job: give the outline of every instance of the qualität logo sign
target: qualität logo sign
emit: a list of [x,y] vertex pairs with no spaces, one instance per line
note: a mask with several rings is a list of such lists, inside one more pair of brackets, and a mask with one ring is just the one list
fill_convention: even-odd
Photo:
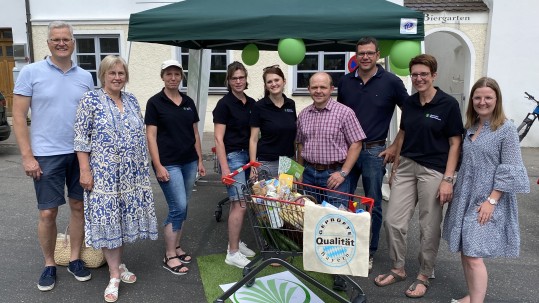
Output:
[[321,262],[330,267],[341,267],[347,265],[352,259],[356,252],[356,246],[357,240],[355,228],[350,220],[339,214],[329,214],[320,219],[315,226],[315,252]]

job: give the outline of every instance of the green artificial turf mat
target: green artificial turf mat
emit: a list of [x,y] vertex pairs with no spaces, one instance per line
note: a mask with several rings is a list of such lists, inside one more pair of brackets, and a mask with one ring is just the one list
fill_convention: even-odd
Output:
[[[206,298],[208,302],[214,302],[223,292],[220,285],[236,282],[242,279],[242,269],[225,264],[225,253],[217,254],[197,257],[197,262],[200,272]],[[331,289],[333,282],[332,276],[328,274],[313,272],[305,272],[310,276],[322,284]],[[332,298],[309,283],[298,277],[305,285],[325,302],[333,302]],[[286,267],[276,267],[268,266],[256,275],[259,277],[265,276],[285,271]],[[291,264],[302,271],[303,265],[302,257],[296,257],[291,260]],[[344,291],[339,293],[344,296]],[[227,302],[231,302],[229,299]]]

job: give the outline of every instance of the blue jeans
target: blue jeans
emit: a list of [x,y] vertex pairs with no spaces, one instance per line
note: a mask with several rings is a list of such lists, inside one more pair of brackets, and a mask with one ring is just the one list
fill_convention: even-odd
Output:
[[278,172],[279,161],[278,160],[274,161],[257,161],[261,163],[261,165],[258,170],[261,171],[265,171],[266,175],[261,177],[267,178],[265,177],[272,178],[278,178],[279,175]]
[[[336,171],[341,171],[339,170],[315,170],[311,165],[306,165],[305,169],[303,173],[303,178],[302,182],[305,184],[316,186],[324,188],[327,188],[327,181],[330,175]],[[337,207],[339,207],[341,203],[346,207],[348,207],[348,196],[344,195],[340,195],[336,193],[327,191],[313,191],[309,188],[305,189],[305,194],[314,196],[319,204],[323,202],[321,201],[325,201]],[[338,186],[335,190],[341,192],[347,193],[349,186],[350,188],[348,175],[342,184]]]
[[374,199],[374,206],[372,210],[371,229],[371,235],[369,251],[371,257],[374,255],[378,248],[379,237],[382,224],[382,191],[381,191],[383,179],[386,171],[383,162],[383,157],[377,157],[385,148],[385,146],[377,146],[366,149],[362,149],[355,165],[349,175],[350,179],[350,188],[349,193],[353,194],[355,192],[359,178],[361,175],[365,196]]
[[[231,201],[235,201],[239,200],[243,198],[243,192],[244,186],[247,186],[247,180],[250,174],[250,169],[249,169],[239,173],[239,174],[234,177],[235,182],[232,186],[227,186],[228,195]],[[241,167],[249,162],[249,155],[246,150],[237,151],[231,152],[227,154],[227,161],[229,168],[231,172]]]
[[163,225],[172,224],[173,232],[180,230],[184,221],[186,220],[188,207],[188,202],[190,198],[196,178],[198,165],[197,160],[186,164],[165,166],[169,174],[170,178],[168,182],[158,182],[164,194],[169,208],[169,213]]

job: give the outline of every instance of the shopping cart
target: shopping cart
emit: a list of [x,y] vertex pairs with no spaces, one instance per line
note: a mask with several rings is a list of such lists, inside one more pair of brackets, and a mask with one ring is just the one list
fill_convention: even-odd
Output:
[[[253,285],[257,274],[269,265],[276,263],[281,265],[300,278],[324,292],[337,302],[343,302],[362,303],[366,302],[366,296],[360,286],[348,276],[341,276],[350,286],[347,292],[348,299],[341,296],[320,283],[288,262],[286,259],[302,255],[303,245],[303,223],[304,205],[308,199],[314,202],[326,201],[335,205],[341,204],[350,208],[359,208],[365,211],[371,212],[374,203],[373,199],[313,186],[293,181],[292,192],[301,194],[292,199],[288,197],[274,198],[259,194],[253,179],[246,184],[241,184],[242,192],[248,215],[260,253],[243,269],[243,278],[220,296],[214,302],[224,302],[244,285],[248,287]],[[222,178],[222,182],[230,186],[236,182],[233,178],[236,174],[252,166],[257,167],[261,165],[256,162],[251,162],[227,176]]]
[[[223,206],[227,204],[229,201],[229,197],[227,196],[219,201],[215,210],[214,213],[215,220],[218,222],[221,220],[223,211]],[[214,172],[220,175],[221,174],[221,170],[218,159],[216,153],[216,147],[212,147],[213,159],[213,168]]]

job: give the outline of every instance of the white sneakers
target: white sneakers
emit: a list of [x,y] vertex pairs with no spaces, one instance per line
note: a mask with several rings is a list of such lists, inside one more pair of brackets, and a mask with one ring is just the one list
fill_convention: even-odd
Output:
[[[239,243],[239,250],[244,256],[249,257],[254,257],[256,254],[253,250],[249,249],[245,243],[241,241]],[[228,252],[230,247],[228,245],[227,252]]]
[[237,252],[233,254],[227,253],[227,255],[225,259],[225,263],[229,265],[232,265],[242,269],[248,264],[250,263],[250,260],[244,255],[239,251],[237,251]]
[[229,246],[228,245],[227,251],[227,255],[225,259],[225,263],[229,265],[232,265],[242,269],[248,264],[250,263],[250,260],[246,258],[249,257],[253,257],[255,256],[255,252],[247,247],[247,246],[244,242],[240,241],[239,244],[239,251],[233,254],[230,254],[229,250]]

